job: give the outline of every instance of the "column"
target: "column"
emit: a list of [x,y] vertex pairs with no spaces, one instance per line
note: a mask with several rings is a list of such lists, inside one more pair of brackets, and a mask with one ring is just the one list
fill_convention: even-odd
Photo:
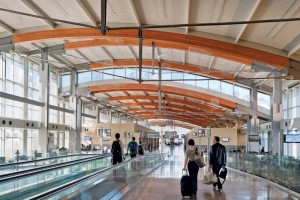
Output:
[[49,77],[50,73],[49,72],[48,55],[47,53],[42,53],[41,56],[42,59],[40,69],[39,67],[40,73],[40,81],[41,87],[40,92],[41,90],[40,96],[41,100],[44,104],[44,106],[41,110],[41,127],[39,132],[39,136],[38,138],[39,142],[38,144],[41,151],[43,157],[45,157],[48,150],[48,130],[49,114],[48,116],[49,110]]
[[[283,145],[282,134],[280,130],[280,121],[283,120],[283,115],[282,96],[282,80],[280,79],[274,79],[273,81],[273,85],[272,102],[271,106],[272,126],[272,138],[270,139],[272,142],[272,154],[274,155],[279,154],[277,155],[282,155]],[[274,72],[274,76],[277,77],[281,76],[281,72]]]
[[70,127],[71,125],[71,130],[69,136],[69,145],[70,151],[80,151],[81,147],[81,131],[82,115],[81,117],[82,111],[82,102],[81,97],[76,96],[77,80],[77,74],[76,70],[72,70],[71,75],[71,91],[69,103],[71,108],[74,112],[71,116],[71,122]]
[[[25,58],[24,61],[24,98],[28,98],[28,73],[29,75],[28,63],[29,63],[27,58]],[[25,129],[23,131],[23,148],[22,153],[23,155],[32,156],[31,154],[27,155],[27,141],[28,131],[29,130]],[[23,119],[28,119],[28,104],[24,103],[24,112]]]
[[259,124],[259,122],[257,114],[257,88],[252,88],[251,91],[251,116],[248,121],[247,124],[247,129],[246,146],[246,150],[247,154],[249,151],[255,151],[259,152],[259,143],[253,143],[250,145],[249,139],[249,135],[257,135],[257,127]]

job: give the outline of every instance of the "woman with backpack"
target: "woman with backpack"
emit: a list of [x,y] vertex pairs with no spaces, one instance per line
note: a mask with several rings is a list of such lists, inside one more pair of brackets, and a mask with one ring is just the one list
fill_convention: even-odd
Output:
[[132,158],[136,157],[137,153],[137,149],[138,145],[135,141],[135,137],[132,137],[132,141],[128,143],[127,153],[128,155],[128,150],[130,150],[130,157]]

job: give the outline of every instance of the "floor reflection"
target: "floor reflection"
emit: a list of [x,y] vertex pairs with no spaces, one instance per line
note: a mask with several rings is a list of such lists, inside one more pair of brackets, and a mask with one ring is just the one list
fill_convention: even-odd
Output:
[[[212,185],[203,185],[202,180],[207,168],[203,168],[199,170],[198,181],[198,190],[197,197],[192,199],[202,199],[209,200],[213,199],[220,200],[266,200],[299,199],[286,192],[263,181],[241,174],[231,171],[228,172],[228,177],[224,184],[222,193],[213,189]],[[125,199],[131,200],[132,199],[141,199],[146,200],[154,199],[169,200],[182,199],[180,188],[180,179],[182,175],[182,171],[184,159],[184,154],[183,145],[170,147],[165,145],[164,150],[170,152],[170,156],[167,163],[156,170],[146,178],[135,188],[128,195]]]

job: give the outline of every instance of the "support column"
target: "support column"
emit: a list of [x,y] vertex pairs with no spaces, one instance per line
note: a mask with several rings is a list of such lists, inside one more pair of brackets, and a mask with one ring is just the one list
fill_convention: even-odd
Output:
[[71,116],[71,123],[70,125],[72,128],[69,135],[69,147],[71,151],[80,151],[81,147],[81,132],[82,118],[81,113],[82,115],[82,102],[81,97],[77,97],[76,95],[77,81],[77,72],[74,70],[72,70],[71,75],[71,88],[70,101],[70,106],[74,112]]
[[[272,126],[272,154],[274,155],[278,154],[279,155],[283,155],[283,145],[282,134],[280,130],[280,121],[283,120],[283,116],[282,97],[282,80],[278,79],[274,79],[273,82],[272,104],[271,106]],[[276,77],[281,76],[281,72],[275,72],[274,75]]]
[[257,127],[259,124],[259,122],[257,112],[257,88],[252,88],[251,91],[251,116],[248,121],[247,124],[247,129],[246,146],[246,150],[247,154],[249,151],[255,151],[259,152],[259,143],[253,143],[250,145],[249,139],[249,135],[256,135],[257,133]]
[[[28,98],[28,78],[29,72],[28,65],[29,63],[27,58],[24,58],[24,98]],[[27,141],[28,131],[29,130],[25,129],[23,131],[23,149],[22,151],[23,155],[32,156],[32,154],[27,155],[27,146],[28,142]],[[23,119],[28,119],[28,104],[24,103],[24,106]]]
[[49,113],[49,73],[48,54],[46,53],[42,53],[41,56],[41,65],[39,69],[40,71],[40,79],[41,87],[40,91],[41,91],[40,96],[40,100],[44,103],[44,107],[41,110],[41,127],[39,132],[39,136],[38,141],[39,139],[38,147],[41,152],[43,157],[46,157],[46,153],[48,152],[48,133]]
[[111,109],[108,109],[107,112],[107,118],[108,118],[106,123],[112,123],[112,114]]

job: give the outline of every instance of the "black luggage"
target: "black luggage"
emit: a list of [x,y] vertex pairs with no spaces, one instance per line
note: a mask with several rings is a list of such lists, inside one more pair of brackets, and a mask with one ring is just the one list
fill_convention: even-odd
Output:
[[187,174],[187,170],[184,170],[182,171],[186,171],[186,174],[183,174],[182,178],[181,179],[180,186],[181,184],[181,191],[182,197],[189,196],[191,197],[193,193],[193,190],[192,181],[191,177]]

